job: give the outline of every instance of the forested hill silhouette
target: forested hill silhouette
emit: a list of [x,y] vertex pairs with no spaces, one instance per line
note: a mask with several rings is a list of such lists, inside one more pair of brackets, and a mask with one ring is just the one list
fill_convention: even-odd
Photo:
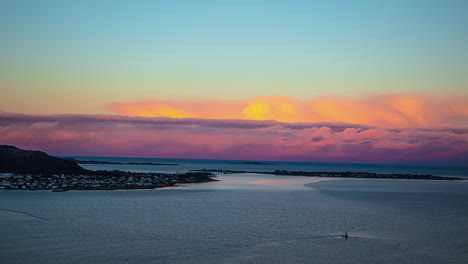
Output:
[[76,162],[53,157],[41,151],[33,151],[20,149],[14,146],[4,145],[0,145],[0,172],[6,173],[29,174],[64,174],[69,175],[88,174],[89,171],[80,167]]

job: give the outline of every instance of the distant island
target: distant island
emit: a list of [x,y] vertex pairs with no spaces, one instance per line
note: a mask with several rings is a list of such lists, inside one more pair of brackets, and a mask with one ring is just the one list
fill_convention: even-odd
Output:
[[404,179],[427,180],[464,180],[463,178],[453,177],[447,177],[437,176],[425,174],[388,174],[365,172],[327,172],[295,171],[277,170],[268,172],[260,171],[248,171],[232,170],[210,169],[204,169],[200,170],[190,170],[196,172],[207,172],[217,174],[249,173],[277,175],[295,176],[318,177],[341,178],[355,178],[378,179]]
[[100,164],[119,165],[161,165],[176,166],[180,164],[162,163],[140,162],[111,162],[107,161],[87,160],[81,160],[69,157],[65,157],[61,159],[76,162],[74,163],[81,164]]
[[255,161],[245,161],[243,162],[229,162],[229,164],[234,164],[251,165],[276,165],[274,164],[266,163]]
[[192,183],[216,181],[213,174],[209,172],[194,172],[170,174],[166,173],[150,173],[130,172],[115,170],[110,171],[102,170],[94,171],[85,169],[79,166],[75,161],[63,159],[51,156],[41,151],[35,151],[23,150],[13,146],[0,145],[0,189],[41,190],[63,191],[72,190],[105,190],[128,189],[151,189],[171,186],[182,183]]

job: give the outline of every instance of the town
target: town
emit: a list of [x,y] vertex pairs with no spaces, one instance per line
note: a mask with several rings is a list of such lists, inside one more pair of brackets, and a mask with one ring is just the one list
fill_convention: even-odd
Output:
[[36,175],[32,174],[0,173],[0,190],[50,190],[54,191],[81,190],[105,190],[128,189],[151,189],[172,186],[182,183],[191,183],[217,181],[212,178],[213,174],[208,172],[194,172],[170,174],[164,173],[154,173],[130,172],[114,170],[115,171],[96,171],[88,175],[83,174],[79,175],[51,174],[40,174]]

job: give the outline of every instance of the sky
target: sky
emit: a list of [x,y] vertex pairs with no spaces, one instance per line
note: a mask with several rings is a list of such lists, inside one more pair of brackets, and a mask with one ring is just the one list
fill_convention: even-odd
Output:
[[[468,1],[400,0],[246,1],[181,1],[121,1],[16,0],[0,1],[0,143],[47,151],[56,155],[84,155],[199,158],[217,158],[240,159],[400,163],[409,162],[468,165]],[[119,135],[111,143],[105,135]],[[171,125],[161,124],[161,118],[168,121]],[[153,145],[151,151],[143,146]]]

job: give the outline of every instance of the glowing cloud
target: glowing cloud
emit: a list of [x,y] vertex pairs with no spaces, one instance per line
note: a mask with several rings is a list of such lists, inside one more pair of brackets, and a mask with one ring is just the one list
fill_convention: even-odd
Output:
[[282,122],[343,122],[383,127],[467,127],[468,123],[468,98],[451,96],[439,97],[417,94],[385,94],[377,95],[365,95],[358,99],[331,95],[327,96],[318,96],[314,99],[309,101],[303,101],[290,97],[275,95],[267,97],[257,97],[247,101],[160,101],[116,102],[109,105],[110,110],[116,114],[130,116],[158,117],[162,116],[178,118],[192,117],[212,119],[238,119],[261,120],[274,120]]
[[154,118],[107,115],[28,115],[0,112],[0,144],[10,144],[29,149],[40,149],[55,155],[122,156],[174,158],[201,158],[302,161],[356,162],[407,163],[414,162],[448,164],[468,164],[468,129],[432,129],[424,128],[390,129],[343,123],[284,123],[268,120],[225,120],[186,118]]
[[224,119],[242,119],[243,117],[241,110],[247,106],[245,102],[222,100],[198,101],[191,102],[181,101],[169,101],[147,100],[149,101],[125,102],[115,102],[110,104],[109,108],[112,112],[128,116],[153,117],[189,118],[188,117],[215,119],[219,119],[222,115]]

